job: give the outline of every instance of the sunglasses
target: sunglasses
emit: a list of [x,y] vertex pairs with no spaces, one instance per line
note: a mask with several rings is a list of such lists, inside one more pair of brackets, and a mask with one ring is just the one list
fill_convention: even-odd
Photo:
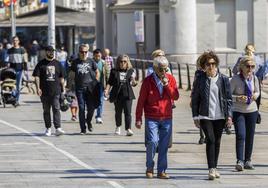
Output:
[[160,72],[168,72],[168,69],[167,68],[163,68],[159,67],[158,70]]
[[216,66],[216,62],[211,62],[213,63],[208,63],[204,64],[208,67],[211,66]]
[[246,65],[246,68],[251,69],[249,68],[254,69],[255,67],[255,65]]
[[85,54],[89,52],[87,51],[80,51],[81,54]]
[[122,61],[119,62],[121,63],[127,63],[127,61],[126,60],[122,60]]

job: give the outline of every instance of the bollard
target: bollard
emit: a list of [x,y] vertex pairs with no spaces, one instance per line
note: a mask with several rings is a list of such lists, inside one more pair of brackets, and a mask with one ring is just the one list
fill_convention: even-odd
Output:
[[186,64],[187,72],[187,76],[188,84],[187,91],[191,90],[191,86],[190,75],[189,64]]
[[136,81],[140,80],[139,79],[139,71],[137,63],[137,62],[136,58],[134,61],[135,65],[136,75]]
[[142,61],[141,59],[142,67],[142,82],[145,78],[145,61]]
[[182,85],[181,72],[180,64],[178,63],[177,62],[178,70],[178,77],[179,85],[179,89],[182,89]]
[[232,76],[232,71],[230,67],[228,67],[229,74],[229,78],[233,77]]

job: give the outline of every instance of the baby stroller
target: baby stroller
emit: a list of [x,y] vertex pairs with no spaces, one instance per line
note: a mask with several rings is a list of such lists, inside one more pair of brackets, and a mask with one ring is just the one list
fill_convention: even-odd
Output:
[[0,79],[1,81],[1,96],[4,108],[6,107],[6,104],[12,104],[14,107],[16,103],[16,73],[14,69],[10,68],[6,68],[1,71]]

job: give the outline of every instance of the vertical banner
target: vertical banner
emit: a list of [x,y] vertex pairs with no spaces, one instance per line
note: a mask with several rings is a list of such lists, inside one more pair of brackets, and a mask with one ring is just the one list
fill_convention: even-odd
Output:
[[138,42],[144,42],[144,14],[143,10],[139,11],[135,11],[134,13],[135,29],[135,41]]

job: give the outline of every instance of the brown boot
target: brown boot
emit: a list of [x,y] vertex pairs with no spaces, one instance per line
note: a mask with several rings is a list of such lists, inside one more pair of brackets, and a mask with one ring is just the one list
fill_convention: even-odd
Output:
[[170,178],[168,174],[164,172],[160,173],[158,173],[157,178],[162,179],[169,179]]
[[153,177],[153,170],[147,170],[146,173],[146,177],[150,179],[154,178]]

